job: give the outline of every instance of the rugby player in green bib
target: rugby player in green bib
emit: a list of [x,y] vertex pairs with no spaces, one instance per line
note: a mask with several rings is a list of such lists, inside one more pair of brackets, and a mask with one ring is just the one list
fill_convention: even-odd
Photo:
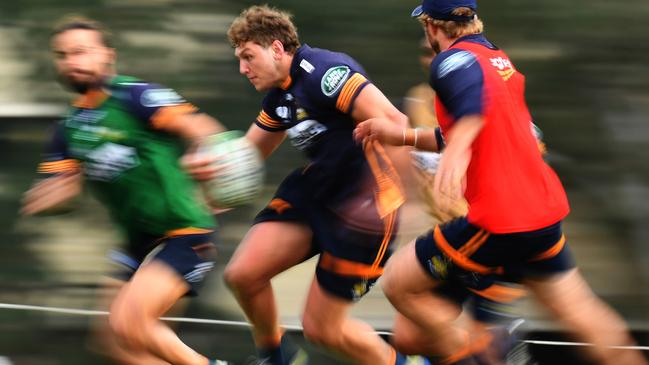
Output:
[[61,122],[56,125],[39,171],[45,177],[25,194],[23,213],[30,215],[48,212],[68,202],[80,192],[83,180],[106,208],[128,242],[126,253],[114,253],[111,258],[124,268],[115,278],[116,293],[109,297],[110,315],[97,332],[104,352],[120,364],[167,364],[192,365],[227,364],[219,360],[209,360],[183,343],[172,330],[159,320],[181,297],[194,294],[205,276],[213,267],[216,250],[213,241],[215,222],[209,208],[197,198],[195,181],[183,171],[180,161],[191,146],[203,137],[224,131],[223,127],[214,119],[202,113],[171,89],[114,73],[115,51],[111,46],[110,35],[98,22],[80,17],[70,17],[59,23],[52,33],[51,44],[60,81],[80,95]]

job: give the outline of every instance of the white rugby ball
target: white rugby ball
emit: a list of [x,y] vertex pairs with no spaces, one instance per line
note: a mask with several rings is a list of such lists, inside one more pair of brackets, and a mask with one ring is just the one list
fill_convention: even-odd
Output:
[[220,171],[215,178],[202,182],[203,188],[209,205],[215,208],[230,208],[252,202],[259,194],[263,186],[264,174],[264,167],[261,155],[257,147],[244,137],[241,131],[227,131],[206,138],[199,146],[199,153],[208,154],[218,159],[214,162]]

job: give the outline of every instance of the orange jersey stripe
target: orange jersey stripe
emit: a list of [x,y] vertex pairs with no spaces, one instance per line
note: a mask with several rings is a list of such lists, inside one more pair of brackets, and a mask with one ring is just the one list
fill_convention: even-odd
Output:
[[92,109],[96,108],[104,102],[108,98],[108,94],[102,90],[92,90],[82,95],[71,104],[75,107],[80,108]]
[[371,266],[366,264],[356,262],[340,258],[335,257],[327,252],[322,252],[319,264],[321,268],[340,275],[349,276],[371,278],[379,277],[383,273],[383,269],[380,268],[376,270]]
[[396,220],[396,212],[392,212],[385,220],[385,224],[386,224],[384,236],[378,253],[376,258],[372,266],[372,270],[376,271],[380,270],[379,267],[384,257],[387,250],[392,237],[394,228],[394,224]]
[[176,118],[181,115],[194,113],[199,109],[191,104],[187,103],[179,105],[171,106],[165,106],[160,108],[151,116],[150,121],[153,127],[157,129],[163,129]]
[[341,111],[345,113],[349,111],[351,104],[352,99],[358,89],[367,80],[362,74],[356,73],[347,81],[341,91],[337,100],[336,107]]

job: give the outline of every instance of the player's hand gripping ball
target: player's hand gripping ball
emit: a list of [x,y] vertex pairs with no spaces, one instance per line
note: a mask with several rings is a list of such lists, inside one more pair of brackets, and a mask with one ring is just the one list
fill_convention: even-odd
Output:
[[263,160],[259,151],[256,146],[246,139],[241,131],[228,131],[205,138],[198,147],[199,154],[208,154],[214,158],[214,166],[217,173],[213,178],[202,182],[203,188],[209,205],[214,208],[230,208],[252,202],[258,196],[263,186],[264,174]]

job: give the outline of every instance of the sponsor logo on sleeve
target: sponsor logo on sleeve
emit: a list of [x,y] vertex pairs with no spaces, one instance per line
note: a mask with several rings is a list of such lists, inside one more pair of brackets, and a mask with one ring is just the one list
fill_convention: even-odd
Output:
[[350,68],[346,66],[336,66],[328,69],[325,73],[321,81],[321,88],[323,93],[327,96],[331,96],[335,94],[344,84],[350,74]]
[[185,100],[177,93],[172,89],[147,89],[141,94],[140,101],[141,104],[146,107],[158,107],[176,105],[185,103]]
[[455,71],[468,68],[476,62],[475,56],[469,52],[465,51],[461,51],[451,55],[447,58],[442,61],[438,67],[438,76],[440,79],[443,78],[453,71]]

